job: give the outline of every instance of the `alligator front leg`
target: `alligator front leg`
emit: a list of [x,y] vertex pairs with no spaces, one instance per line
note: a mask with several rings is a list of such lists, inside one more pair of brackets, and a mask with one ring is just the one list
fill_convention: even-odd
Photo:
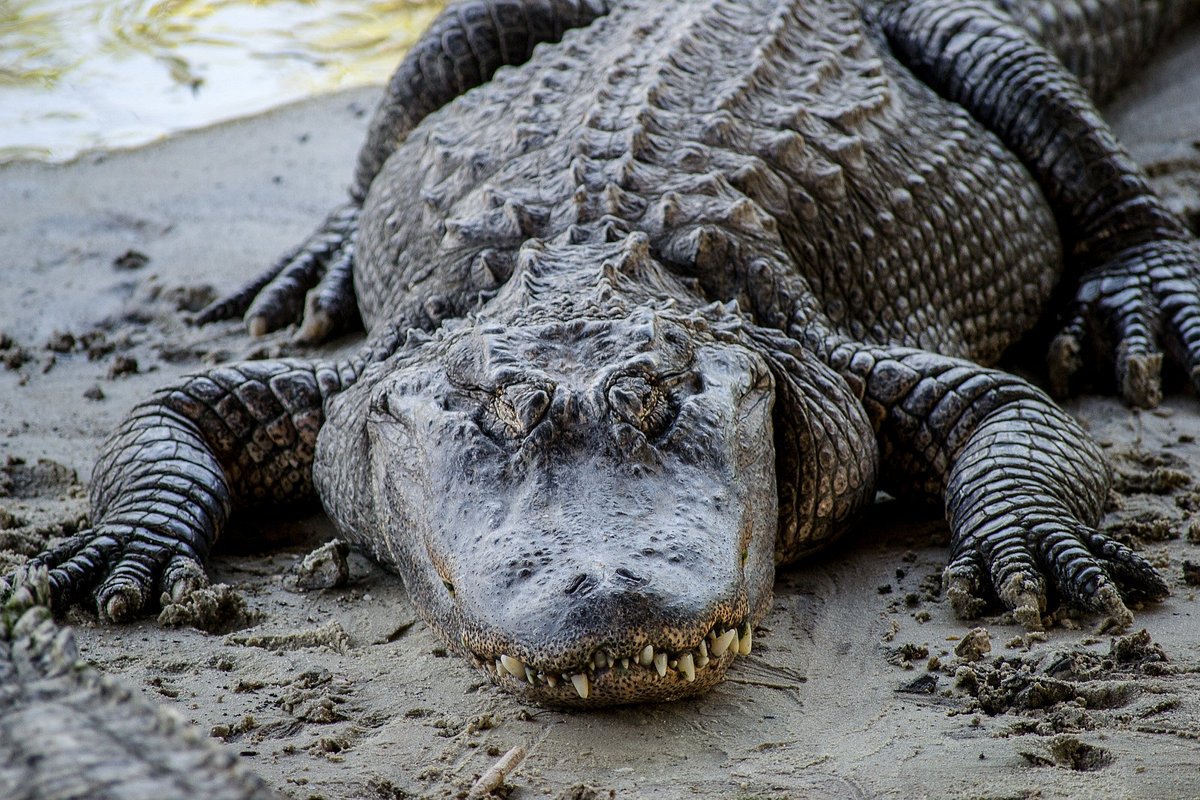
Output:
[[1078,424],[1040,391],[1015,376],[968,362],[918,350],[842,344],[831,352],[827,362],[859,390],[882,451],[881,485],[899,496],[943,496],[952,534],[952,555],[943,582],[956,612],[965,617],[977,616],[990,589],[1026,627],[1039,628],[1050,590],[1071,604],[1104,613],[1112,625],[1125,626],[1133,619],[1118,588],[1129,598],[1159,599],[1169,593],[1165,582],[1145,559],[1095,530],[1110,485],[1109,471],[1096,445]]
[[136,407],[107,444],[92,476],[91,498],[93,527],[34,557],[30,566],[46,566],[56,606],[93,594],[101,615],[114,620],[129,618],[164,593],[178,599],[207,582],[202,564],[235,506],[293,502],[312,495],[312,465],[317,434],[324,420],[324,403],[355,380],[362,364],[356,360],[339,365],[285,360],[241,363],[188,377]]
[[332,212],[309,239],[237,291],[202,310],[194,320],[201,324],[243,315],[251,335],[262,335],[304,317],[296,339],[308,343],[319,343],[357,323],[358,313],[353,286],[354,240],[360,208],[373,181],[387,159],[425,117],[467,91],[488,81],[501,66],[525,63],[538,43],[558,41],[566,30],[586,25],[608,12],[608,0],[471,0],[450,4],[406,55],[390,80],[387,91],[370,124],[367,140],[360,152],[348,202]]
[[1056,58],[1002,12],[983,2],[945,3],[935,0],[899,0],[884,4],[879,17],[896,55],[933,88],[967,109],[1019,156],[1041,185],[1056,214],[1069,253],[1070,277],[1079,286],[1062,331],[1051,347],[1051,381],[1056,392],[1065,391],[1071,377],[1084,362],[1083,351],[1089,346],[1114,363],[1117,387],[1129,405],[1154,407],[1160,399],[1160,341],[1186,372],[1194,385],[1200,386],[1200,257],[1185,227],[1150,190],[1146,178],[1103,121],[1078,82]]

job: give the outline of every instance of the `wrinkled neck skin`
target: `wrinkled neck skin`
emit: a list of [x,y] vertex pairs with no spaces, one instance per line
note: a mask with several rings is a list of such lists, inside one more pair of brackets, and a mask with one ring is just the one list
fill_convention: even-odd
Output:
[[316,480],[329,513],[343,534],[400,572],[421,615],[448,644],[505,689],[537,704],[587,706],[671,699],[703,691],[720,681],[735,656],[750,652],[752,627],[769,609],[779,517],[773,411],[776,384],[766,357],[754,347],[733,305],[707,304],[696,288],[670,273],[650,256],[645,236],[635,233],[618,242],[580,245],[526,244],[511,278],[475,315],[447,322],[430,337],[417,337],[332,404],[317,447]]

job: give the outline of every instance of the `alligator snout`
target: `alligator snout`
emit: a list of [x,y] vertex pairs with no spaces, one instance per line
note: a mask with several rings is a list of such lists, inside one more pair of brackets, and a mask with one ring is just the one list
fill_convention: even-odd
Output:
[[[624,472],[613,464],[607,481],[594,465],[588,480],[561,481],[554,490],[530,492],[531,504],[509,515],[521,522],[480,535],[487,546],[477,548],[473,559],[457,559],[453,565],[454,601],[461,627],[457,643],[474,664],[502,686],[533,702],[554,705],[593,705],[677,698],[715,686],[738,654],[750,652],[752,623],[765,606],[759,574],[771,555],[769,546],[747,573],[742,514],[725,491],[709,491],[707,497],[668,482],[642,476],[636,483],[624,483]],[[617,512],[616,503],[642,511],[634,516]],[[530,525],[536,519],[550,524]]]

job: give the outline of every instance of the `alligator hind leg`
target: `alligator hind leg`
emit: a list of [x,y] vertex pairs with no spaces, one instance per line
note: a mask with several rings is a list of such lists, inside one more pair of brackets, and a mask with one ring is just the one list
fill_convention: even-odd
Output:
[[[321,281],[329,266],[352,259],[352,239],[357,226],[359,206],[353,202],[335,210],[303,245],[282,257],[270,268],[230,295],[215,302],[198,313],[194,320],[197,325],[244,316],[250,335],[260,336],[296,320],[309,291]],[[327,321],[315,320],[301,331],[301,340],[317,343],[335,332],[336,326]],[[337,290],[339,297],[325,299],[325,304],[340,307],[354,302],[352,282],[338,285],[327,294]],[[326,334],[318,339],[310,334],[316,331]]]
[[[304,244],[232,294],[213,303],[194,318],[200,324],[243,316],[252,335],[262,335],[303,319],[298,340],[317,344],[352,325],[359,318],[348,310],[355,302],[353,290],[353,241],[363,200],[382,165],[423,118],[473,87],[485,84],[499,67],[526,62],[538,43],[558,41],[567,29],[584,26],[608,12],[608,0],[466,0],[448,6],[404,58],[390,80],[385,96],[370,123],[367,140],[360,151],[348,203],[336,209]],[[318,286],[316,296],[305,303],[307,293]],[[336,269],[334,278],[324,277]]]
[[1078,424],[1035,387],[1014,376],[964,361],[924,351],[842,343],[826,355],[827,363],[858,389],[883,454],[880,485],[899,496],[943,496],[952,535],[952,554],[943,583],[958,614],[975,617],[991,592],[1027,627],[1039,628],[1051,591],[1071,604],[1103,613],[1110,624],[1123,628],[1133,619],[1121,597],[1158,599],[1169,593],[1164,581],[1144,558],[1095,530],[1109,489],[1110,475],[1099,449]]
[[880,20],[896,55],[929,85],[970,111],[1025,163],[1040,184],[1056,214],[1069,253],[1069,280],[1077,284],[1076,296],[1065,317],[1066,324],[1051,348],[1051,376],[1054,387],[1065,389],[1088,348],[1113,365],[1116,383],[1127,404],[1144,407],[1156,406],[1161,396],[1159,373],[1162,345],[1200,388],[1200,257],[1190,234],[1151,191],[1144,174],[1117,141],[1077,81],[1057,59],[1011,19],[985,2],[944,3],[939,0],[894,0],[880,11]]

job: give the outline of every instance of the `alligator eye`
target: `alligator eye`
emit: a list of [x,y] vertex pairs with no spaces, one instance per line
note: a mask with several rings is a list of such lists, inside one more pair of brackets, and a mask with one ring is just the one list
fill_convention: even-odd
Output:
[[552,400],[548,387],[540,384],[521,383],[505,387],[495,394],[489,404],[485,415],[486,427],[493,433],[505,433],[509,436],[519,438],[524,437],[542,420]]
[[444,587],[452,598],[455,594],[455,588],[454,584],[447,580],[442,581]]
[[387,392],[377,392],[371,399],[370,409],[375,412],[384,415],[390,415],[390,407]]
[[673,415],[667,394],[659,387],[639,376],[624,376],[615,380],[608,392],[608,400],[610,405],[625,421],[639,429],[649,437],[653,438],[667,429]]

